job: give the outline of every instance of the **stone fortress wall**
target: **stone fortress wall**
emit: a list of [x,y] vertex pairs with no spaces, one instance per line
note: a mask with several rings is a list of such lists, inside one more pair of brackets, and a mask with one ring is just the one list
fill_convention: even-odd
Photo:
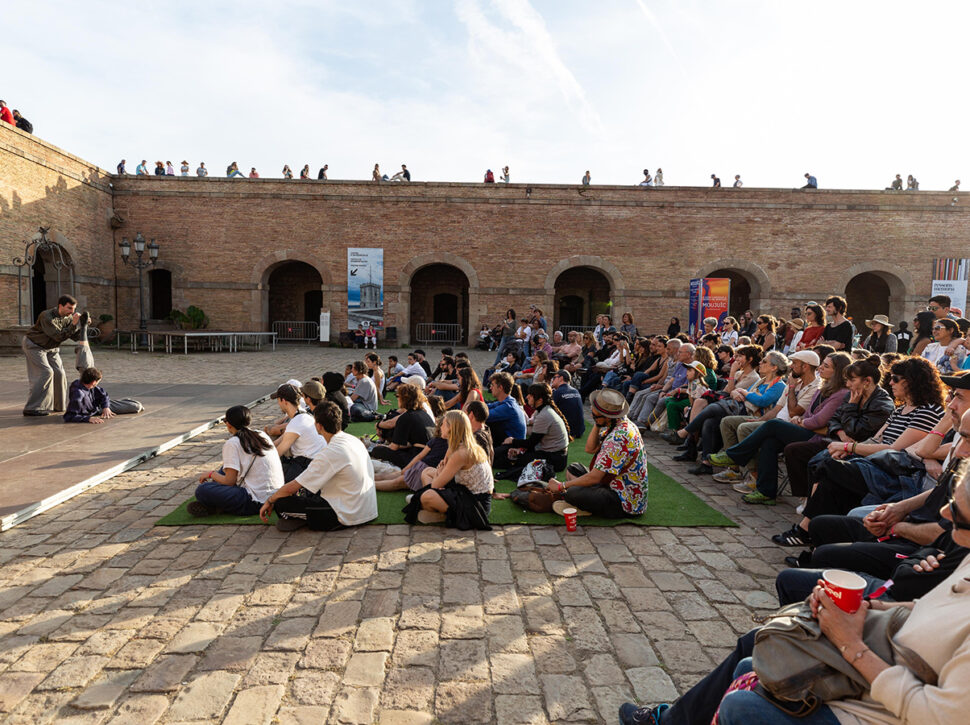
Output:
[[17,270],[12,261],[42,224],[73,259],[82,307],[114,315],[122,329],[138,326],[137,272],[121,263],[117,244],[139,232],[161,245],[157,274],[150,275],[147,307],[203,307],[213,329],[266,330],[274,319],[314,319],[317,307],[332,311],[332,335],[346,328],[347,247],[384,248],[385,326],[396,328],[399,342],[408,342],[417,322],[459,322],[472,339],[482,323],[495,324],[510,305],[522,314],[531,302],[543,308],[554,324],[588,324],[596,311],[633,312],[641,331],[663,331],[671,315],[686,319],[688,280],[701,276],[731,276],[733,315],[747,308],[787,315],[790,307],[838,293],[847,295],[855,321],[883,312],[893,320],[908,319],[929,295],[933,258],[968,256],[970,197],[963,193],[661,187],[443,183],[377,184],[372,182],[115,176],[19,130],[3,127],[0,140],[0,327],[17,325]]

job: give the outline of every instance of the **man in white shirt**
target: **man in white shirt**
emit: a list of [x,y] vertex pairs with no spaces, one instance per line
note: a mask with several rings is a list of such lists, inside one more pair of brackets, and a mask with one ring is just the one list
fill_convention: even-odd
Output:
[[423,381],[427,381],[427,374],[417,357],[414,353],[409,353],[407,357],[407,366],[400,372],[394,375],[386,384],[386,389],[393,392],[402,382],[406,378],[416,375],[420,377]]
[[289,419],[282,434],[274,444],[281,458],[284,471],[284,480],[291,481],[308,466],[313,456],[326,446],[325,439],[317,432],[311,415],[300,411],[298,406],[302,399],[297,388],[288,383],[280,386],[270,397],[277,400],[280,409]]
[[363,443],[357,438],[341,431],[341,413],[339,407],[331,401],[323,401],[314,411],[313,415],[317,431],[328,443],[313,459],[307,469],[296,479],[285,484],[268,498],[260,510],[260,517],[267,522],[274,507],[279,517],[276,527],[281,531],[290,531],[306,526],[313,530],[326,531],[363,524],[377,517],[378,512],[373,464]]

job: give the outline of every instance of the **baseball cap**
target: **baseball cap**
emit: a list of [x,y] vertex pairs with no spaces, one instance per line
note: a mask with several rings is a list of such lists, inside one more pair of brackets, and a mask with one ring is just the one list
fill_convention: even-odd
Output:
[[793,353],[788,357],[792,361],[797,360],[814,367],[818,367],[821,361],[817,353],[811,350],[804,350]]
[[568,384],[571,383],[571,375],[569,371],[564,369],[559,369],[553,373],[552,377],[559,376],[562,378],[564,382]]
[[281,399],[296,405],[299,400],[298,388],[288,383],[279,386],[275,392],[270,395],[270,398],[275,399]]
[[970,373],[965,373],[961,375],[948,375],[940,376],[941,381],[950,388],[957,389],[970,390]]
[[326,391],[321,382],[312,380],[303,384],[299,389],[300,394],[315,400],[320,400],[325,399]]

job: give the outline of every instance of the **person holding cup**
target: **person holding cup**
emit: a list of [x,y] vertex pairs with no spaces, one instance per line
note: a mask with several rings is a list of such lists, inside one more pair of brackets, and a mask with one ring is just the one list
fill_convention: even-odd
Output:
[[[796,718],[783,713],[775,704],[756,692],[743,690],[723,694],[735,679],[751,671],[756,629],[739,638],[735,651],[703,679],[674,703],[640,707],[628,702],[619,708],[620,725],[672,725],[682,723],[709,723],[716,713],[720,725],[763,723],[815,725],[921,725],[965,722],[970,704],[970,620],[970,558],[966,558],[949,577],[916,602],[863,601],[854,613],[843,611],[826,591],[826,582],[820,579],[810,598],[812,612],[826,638],[871,686],[865,699],[846,699],[827,702],[806,717]],[[895,664],[887,662],[870,650],[863,640],[863,630],[868,611],[904,607],[911,611],[893,641],[924,661],[937,675],[935,683],[926,683],[905,663],[915,658],[898,658]],[[962,460],[954,473],[951,499],[941,510],[941,515],[951,523],[954,542],[970,548],[970,463]],[[961,420],[961,441],[970,440],[970,413]],[[933,568],[934,562],[927,561],[918,565]]]
[[647,461],[641,436],[636,426],[627,416],[629,404],[620,392],[609,387],[591,392],[590,401],[593,425],[585,445],[586,452],[595,455],[590,471],[581,466],[581,476],[567,471],[565,483],[551,478],[546,485],[549,490],[563,493],[563,500],[554,503],[553,510],[561,516],[566,509],[575,509],[578,516],[593,515],[608,518],[640,517],[646,510],[648,501],[648,480]]

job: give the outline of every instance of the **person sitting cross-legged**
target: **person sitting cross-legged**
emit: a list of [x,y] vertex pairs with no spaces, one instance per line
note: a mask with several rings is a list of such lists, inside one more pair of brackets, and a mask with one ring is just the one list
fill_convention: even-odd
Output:
[[219,513],[247,516],[255,515],[271,494],[284,485],[283,470],[279,456],[267,433],[251,429],[252,418],[250,410],[244,406],[233,406],[225,412],[224,425],[231,436],[222,447],[222,468],[201,475],[195,493],[195,501],[188,503],[187,512],[194,517],[204,517]]
[[352,369],[352,374],[357,381],[351,397],[350,417],[352,422],[367,422],[372,421],[377,417],[378,401],[378,395],[375,383],[367,374],[367,365],[362,361],[354,361]]
[[364,524],[376,518],[378,513],[373,464],[362,441],[341,430],[342,413],[336,403],[324,401],[314,409],[313,417],[316,430],[327,443],[314,457],[305,471],[270,495],[260,509],[260,517],[266,522],[274,509],[280,517],[276,527],[282,531],[289,531],[306,526],[315,531],[327,531]]
[[551,478],[546,485],[549,490],[563,492],[563,500],[555,502],[554,510],[561,515],[566,508],[576,508],[579,516],[592,515],[609,518],[623,518],[640,516],[646,511],[648,503],[648,466],[640,433],[635,425],[627,416],[629,405],[621,393],[607,388],[591,393],[590,400],[593,425],[585,445],[586,452],[594,455],[591,469],[577,476],[567,471],[565,483]]
[[435,468],[426,468],[421,475],[425,487],[409,497],[403,511],[407,523],[444,523],[448,526],[462,530],[474,529],[491,530],[488,520],[495,483],[487,452],[476,441],[468,415],[463,411],[447,411],[441,424],[441,436],[449,441],[446,456]]

